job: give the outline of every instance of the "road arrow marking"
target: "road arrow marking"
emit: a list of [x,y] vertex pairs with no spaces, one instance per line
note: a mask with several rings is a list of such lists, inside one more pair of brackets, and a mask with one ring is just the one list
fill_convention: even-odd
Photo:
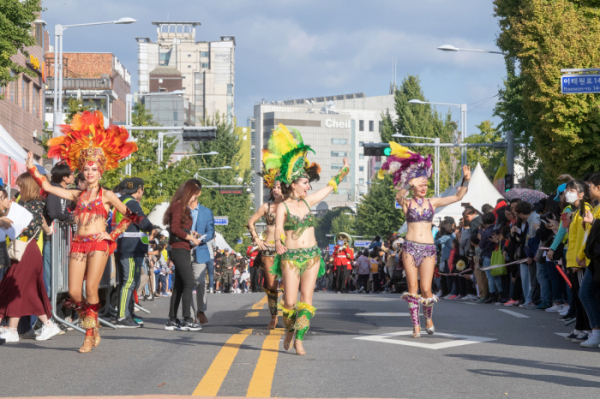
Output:
[[364,337],[358,337],[353,339],[361,340],[392,344],[402,345],[434,350],[444,349],[467,345],[493,341],[498,340],[492,338],[461,335],[441,333],[435,333],[435,337],[439,337],[452,339],[452,341],[433,343],[425,343],[422,341],[418,343],[416,339],[406,340],[396,340],[391,338],[401,336],[412,336],[412,331],[404,331],[402,332],[392,333],[381,335],[376,335]]

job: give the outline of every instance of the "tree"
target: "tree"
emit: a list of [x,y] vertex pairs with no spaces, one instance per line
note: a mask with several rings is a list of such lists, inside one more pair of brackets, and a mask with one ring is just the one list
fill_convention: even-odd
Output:
[[595,68],[600,64],[600,50],[597,45],[600,40],[600,11],[597,0],[494,0],[495,14],[499,19],[500,33],[496,42],[502,50],[519,61],[521,73],[521,105],[530,125],[532,139],[531,143],[550,177],[555,177],[561,173],[569,173],[575,176],[580,176],[589,171],[598,171],[600,158],[600,142],[597,137],[600,126],[600,97],[596,94],[562,94],[560,90],[561,68]]
[[315,236],[317,241],[317,245],[321,248],[325,248],[332,242],[332,238],[327,236],[331,234],[333,221],[335,219],[344,213],[353,213],[352,209],[348,207],[339,207],[329,210],[322,216],[317,218],[315,229]]
[[[420,79],[416,76],[409,75],[404,78],[402,83],[395,93],[395,110],[398,118],[393,122],[388,112],[383,118],[382,141],[395,141],[401,143],[423,143],[423,139],[397,138],[390,137],[395,133],[409,136],[433,138],[440,138],[441,143],[457,142],[456,125],[451,119],[450,111],[444,117],[428,104],[410,104],[410,100],[415,99],[427,102],[420,84]],[[456,152],[448,149],[440,149],[440,192],[444,191],[460,175],[459,168],[452,166],[452,160]],[[435,153],[433,147],[410,147],[411,151],[419,152],[424,155]],[[431,186],[428,195],[433,195],[433,186]],[[430,143],[432,141],[424,141]]]
[[[33,77],[37,76],[33,71],[14,62],[11,58],[19,52],[29,57],[26,47],[32,46],[36,44],[36,40],[32,33],[32,24],[38,18],[39,14],[42,10],[39,0],[0,0],[0,43],[0,87],[4,87],[9,83],[18,79],[20,73],[25,73]],[[0,96],[1,100],[5,96]]]
[[384,237],[399,229],[404,222],[405,218],[402,209],[395,209],[395,201],[396,191],[393,186],[392,177],[387,174],[383,180],[378,179],[374,179],[369,191],[358,205],[354,227],[358,234],[367,237],[372,237],[376,235]]
[[[251,170],[244,170],[237,166],[241,157],[240,150],[241,146],[234,136],[234,125],[227,122],[226,116],[217,113],[215,116],[202,122],[204,126],[217,126],[216,140],[212,141],[204,141],[193,144],[193,153],[207,153],[215,150],[220,155],[214,156],[201,156],[189,157],[194,162],[189,170],[198,173],[198,179],[205,185],[211,186],[213,182],[223,185],[242,185],[249,187]],[[246,231],[245,226],[253,212],[250,208],[251,203],[248,189],[244,188],[242,194],[234,195],[221,194],[218,188],[211,188],[205,187],[199,200],[201,204],[212,210],[215,216],[228,216],[229,226],[216,226],[217,231],[222,234],[227,242],[241,252],[243,244],[236,244]],[[215,168],[231,165],[232,169],[224,170],[197,170],[203,168]]]
[[341,232],[347,233],[352,236],[354,235],[354,216],[350,215],[346,215],[347,212],[343,212],[332,220],[330,234],[334,237]]
[[[505,157],[505,150],[491,147],[476,147],[467,149],[467,159],[469,165],[475,165],[479,162],[487,176],[492,180],[496,172],[502,163]],[[487,119],[480,124],[476,126],[480,131],[480,133],[469,136],[465,141],[467,143],[485,143],[489,144],[502,141],[502,135],[498,129],[493,127],[493,124]]]

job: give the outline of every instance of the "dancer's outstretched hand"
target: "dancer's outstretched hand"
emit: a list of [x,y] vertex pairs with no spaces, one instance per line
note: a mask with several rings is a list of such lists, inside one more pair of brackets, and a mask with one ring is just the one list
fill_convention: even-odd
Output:
[[469,166],[468,165],[464,165],[463,168],[463,174],[466,181],[469,181],[471,178],[471,170]]

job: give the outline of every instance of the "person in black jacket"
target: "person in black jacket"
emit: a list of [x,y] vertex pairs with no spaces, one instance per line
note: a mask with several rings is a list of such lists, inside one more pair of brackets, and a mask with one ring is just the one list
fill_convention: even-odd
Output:
[[[140,281],[142,263],[149,250],[149,238],[145,232],[152,232],[153,226],[150,221],[144,216],[141,225],[131,224],[127,229],[117,240],[117,248],[115,252],[115,263],[120,277],[118,293],[117,326],[121,328],[137,328],[143,324],[143,320],[134,314],[134,307],[133,294]],[[126,179],[117,186],[119,192],[123,195],[119,198],[135,215],[145,216],[143,211],[139,202],[144,194],[144,184],[141,178],[134,177]],[[118,225],[124,216],[115,210],[113,214],[114,225]]]
[[[53,221],[72,223],[74,218],[68,209],[70,202],[53,194],[48,194],[43,211],[43,215],[48,226],[52,226]],[[74,173],[65,161],[61,161],[54,166],[51,171],[51,178],[50,182],[52,186],[65,188],[69,185],[74,183]],[[43,250],[43,276],[46,290],[50,298],[51,293],[51,279],[52,257],[51,246],[52,234],[44,235]]]

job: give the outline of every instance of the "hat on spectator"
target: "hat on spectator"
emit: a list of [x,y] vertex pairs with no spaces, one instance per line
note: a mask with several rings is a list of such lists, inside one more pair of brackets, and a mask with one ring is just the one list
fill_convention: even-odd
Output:
[[565,191],[567,184],[568,183],[562,183],[557,189],[557,194],[555,198],[554,199],[555,201],[559,201],[560,199],[559,197],[561,193],[563,193]]
[[119,185],[120,191],[121,192],[125,194],[131,194],[136,193],[139,189],[144,187],[144,183],[142,179],[138,177],[130,177],[132,178],[127,178],[122,181]]
[[169,232],[166,230],[162,230],[160,234],[161,236],[166,237],[168,238],[169,236]]

